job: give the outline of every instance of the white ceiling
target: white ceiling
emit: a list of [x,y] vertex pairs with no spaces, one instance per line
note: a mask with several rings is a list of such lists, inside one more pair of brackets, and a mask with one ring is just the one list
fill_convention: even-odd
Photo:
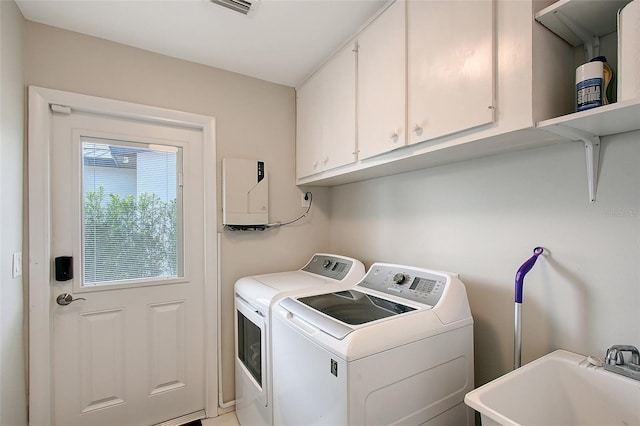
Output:
[[387,0],[261,0],[249,17],[204,0],[15,0],[25,19],[94,36],[143,49],[293,87],[298,85],[385,4]]

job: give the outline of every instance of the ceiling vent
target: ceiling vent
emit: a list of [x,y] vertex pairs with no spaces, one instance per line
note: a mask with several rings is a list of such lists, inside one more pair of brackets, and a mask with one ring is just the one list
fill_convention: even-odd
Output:
[[210,2],[224,7],[240,13],[246,15],[248,15],[252,11],[251,6],[252,8],[252,2],[243,0],[209,0]]

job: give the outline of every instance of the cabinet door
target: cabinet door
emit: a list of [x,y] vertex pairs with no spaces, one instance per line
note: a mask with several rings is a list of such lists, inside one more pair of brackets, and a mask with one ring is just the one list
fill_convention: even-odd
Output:
[[453,1],[437,0],[432,1],[408,0],[407,10],[408,22],[408,122],[411,143],[420,142],[494,122],[494,9],[493,0],[457,0]]
[[322,80],[321,75],[316,75],[301,87],[297,91],[297,100],[296,153],[296,170],[297,178],[305,177],[317,173],[321,171],[322,118]]
[[356,58],[353,45],[349,45],[335,57],[331,61],[322,72],[322,168],[325,170],[352,163],[356,161]]
[[406,18],[405,1],[397,0],[361,33],[358,39],[358,69],[357,122],[359,158],[364,159],[398,148],[405,146],[406,140],[405,122],[406,118],[405,96],[406,88],[406,35],[405,30]]

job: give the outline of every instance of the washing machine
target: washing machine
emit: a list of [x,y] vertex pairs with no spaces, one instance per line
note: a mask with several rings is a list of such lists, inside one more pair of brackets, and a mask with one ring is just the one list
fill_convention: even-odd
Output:
[[464,395],[473,389],[473,322],[464,285],[455,274],[413,267],[380,263],[374,263],[360,283],[351,288],[339,291],[310,290],[282,299],[273,309],[272,320],[274,424],[280,426],[339,425],[474,425],[474,412],[463,403]]
[[331,254],[318,253],[313,255],[307,264],[299,270],[246,277],[239,279],[235,284],[235,367],[236,413],[239,423],[243,426],[273,425],[271,387],[271,342],[270,338],[271,308],[279,299],[305,289],[323,289],[329,292],[351,287],[359,281],[365,274],[364,266],[360,261],[352,258]]

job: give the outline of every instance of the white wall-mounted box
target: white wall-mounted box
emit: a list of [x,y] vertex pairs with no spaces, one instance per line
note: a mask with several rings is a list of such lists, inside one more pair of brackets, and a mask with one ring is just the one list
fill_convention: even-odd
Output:
[[223,225],[266,225],[268,221],[268,181],[265,162],[257,160],[224,158],[222,162],[222,193]]

